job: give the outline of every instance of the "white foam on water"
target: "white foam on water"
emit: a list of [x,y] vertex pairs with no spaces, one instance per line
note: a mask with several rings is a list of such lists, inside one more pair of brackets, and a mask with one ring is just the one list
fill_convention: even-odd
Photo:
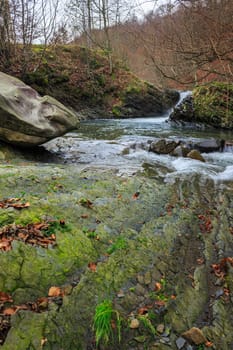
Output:
[[229,166],[227,166],[225,170],[221,172],[214,176],[213,175],[213,179],[217,182],[224,182],[233,181],[233,165]]

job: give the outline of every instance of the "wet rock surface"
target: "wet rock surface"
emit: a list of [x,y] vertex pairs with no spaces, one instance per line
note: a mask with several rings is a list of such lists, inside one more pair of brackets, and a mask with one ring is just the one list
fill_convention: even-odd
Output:
[[[61,223],[52,231],[56,238],[56,246],[45,248],[25,244],[25,240],[12,242],[12,250],[0,252],[1,258],[0,291],[9,294],[13,301],[1,306],[2,316],[10,308],[19,308],[10,315],[10,327],[2,346],[2,350],[49,349],[81,350],[88,349],[124,349],[128,350],[155,349],[174,349],[197,350],[199,346],[222,350],[230,350],[233,344],[232,331],[232,295],[233,251],[232,234],[233,188],[230,183],[227,188],[219,187],[209,180],[201,181],[198,175],[170,184],[138,174],[130,177],[119,176],[117,170],[81,166],[47,165],[41,166],[29,164],[23,167],[5,164],[0,166],[1,181],[0,188],[2,198],[22,198],[31,205],[18,211],[14,208],[0,208],[1,227],[14,224],[39,223],[43,220],[56,219]],[[96,307],[104,300],[110,300],[121,319],[120,344],[112,313],[112,336],[109,343],[96,345],[93,323]],[[198,328],[203,335],[203,342],[198,346],[190,337],[182,341],[183,334],[194,327]],[[39,309],[25,310],[25,304],[37,302]],[[56,294],[51,297],[51,287],[55,287]]]

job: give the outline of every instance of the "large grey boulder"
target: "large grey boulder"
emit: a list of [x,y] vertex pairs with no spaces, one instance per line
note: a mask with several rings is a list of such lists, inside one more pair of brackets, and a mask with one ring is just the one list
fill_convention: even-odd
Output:
[[28,147],[38,145],[56,137],[60,136],[77,127],[78,119],[77,115],[53,98],[49,96],[42,97],[34,90],[30,87],[26,85],[18,79],[0,72],[0,140],[13,144]]

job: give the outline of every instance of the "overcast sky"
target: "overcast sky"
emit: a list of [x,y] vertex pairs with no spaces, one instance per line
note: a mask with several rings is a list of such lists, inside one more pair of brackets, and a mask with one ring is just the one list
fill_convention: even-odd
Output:
[[142,15],[149,12],[150,11],[154,10],[161,5],[169,2],[169,0],[138,0],[134,2],[138,5],[138,11],[141,12]]

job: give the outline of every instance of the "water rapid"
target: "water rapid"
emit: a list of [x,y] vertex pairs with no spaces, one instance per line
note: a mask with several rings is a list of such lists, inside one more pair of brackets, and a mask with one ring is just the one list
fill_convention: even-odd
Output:
[[[200,130],[196,130],[189,128],[174,127],[167,121],[172,110],[169,110],[162,115],[148,118],[143,117],[135,119],[131,118],[127,119],[95,120],[81,122],[78,131],[67,134],[63,137],[53,140],[46,144],[47,149],[58,154],[65,159],[66,162],[81,164],[88,166],[109,167],[114,167],[121,173],[126,173],[128,174],[148,169],[157,176],[163,177],[165,181],[173,181],[177,177],[185,177],[194,174],[199,174],[203,177],[212,179],[217,182],[227,182],[233,180],[233,148],[230,144],[223,152],[204,153],[202,154],[206,161],[205,163],[192,159],[167,155],[159,155],[149,151],[150,143],[155,140],[163,138],[170,140],[181,140],[187,143],[213,139],[217,139],[232,140],[232,133],[212,129]],[[182,92],[179,103],[191,92]]]

